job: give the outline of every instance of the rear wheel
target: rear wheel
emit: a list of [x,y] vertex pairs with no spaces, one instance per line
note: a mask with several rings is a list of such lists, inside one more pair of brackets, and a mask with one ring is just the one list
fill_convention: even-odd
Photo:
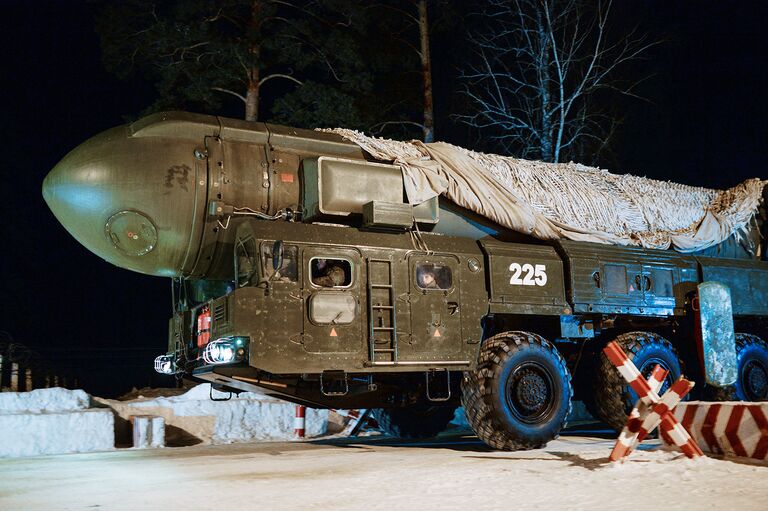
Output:
[[538,335],[526,332],[506,332],[487,339],[482,346],[477,370],[466,372],[462,385],[462,401],[469,424],[480,439],[494,449],[513,450],[538,448],[557,437],[564,426],[571,407],[572,390],[570,376],[563,359],[553,345]]
[[373,409],[372,414],[382,431],[392,436],[408,439],[416,439],[431,438],[437,436],[440,432],[444,431],[454,416],[456,406],[415,406],[406,408]]
[[[629,413],[638,400],[637,395],[606,356],[600,352],[594,388],[594,397],[596,410],[600,419],[617,431],[621,431],[625,424]],[[618,336],[615,340],[647,380],[657,363],[669,372],[658,394],[662,394],[682,375],[681,364],[676,351],[666,339],[651,332],[630,332]]]
[[738,371],[737,380],[735,385],[737,398],[744,401],[768,401],[768,346],[765,341],[756,336],[750,334],[736,333],[736,340]]

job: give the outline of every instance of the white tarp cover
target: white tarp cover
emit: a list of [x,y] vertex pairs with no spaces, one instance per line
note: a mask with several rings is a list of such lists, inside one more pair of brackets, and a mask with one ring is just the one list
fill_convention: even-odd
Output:
[[440,142],[427,144],[418,141],[404,142],[371,137],[347,129],[328,129],[357,144],[377,160],[392,162],[402,167],[408,202],[417,204],[438,195],[443,195],[453,202],[510,229],[542,239],[564,239],[622,245],[638,245],[648,248],[666,249],[671,247],[681,252],[691,252],[708,248],[746,229],[758,210],[767,181],[755,177],[725,191],[690,186],[629,175],[617,175],[601,169],[574,163],[549,163],[481,153]]

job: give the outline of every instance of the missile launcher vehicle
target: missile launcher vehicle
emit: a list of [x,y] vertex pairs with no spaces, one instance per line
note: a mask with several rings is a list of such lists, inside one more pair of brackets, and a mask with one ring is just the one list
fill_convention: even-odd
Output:
[[358,146],[335,134],[186,113],[161,113],[103,132],[74,149],[46,177],[42,193],[55,216],[81,244],[115,266],[174,280],[175,316],[169,321],[168,352],[155,360],[158,372],[194,378],[234,392],[256,389],[308,407],[372,409],[381,426],[404,437],[428,437],[443,429],[461,404],[477,437],[496,449],[515,449],[541,447],[564,427],[573,399],[583,400],[591,411],[612,426],[621,429],[634,396],[600,352],[605,343],[616,339],[646,376],[658,363],[670,372],[666,385],[684,374],[700,383],[699,390],[715,398],[768,399],[768,263],[758,258],[716,258],[675,252],[562,240],[541,240],[504,228],[439,196],[414,206],[404,200],[403,177],[398,166],[374,160]]

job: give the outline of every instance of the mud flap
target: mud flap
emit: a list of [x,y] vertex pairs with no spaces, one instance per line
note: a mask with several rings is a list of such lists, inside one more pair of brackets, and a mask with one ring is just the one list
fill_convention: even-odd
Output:
[[727,285],[713,281],[708,281],[698,285],[698,295],[701,338],[701,351],[706,383],[716,387],[722,387],[734,384],[737,378],[737,363],[731,294]]

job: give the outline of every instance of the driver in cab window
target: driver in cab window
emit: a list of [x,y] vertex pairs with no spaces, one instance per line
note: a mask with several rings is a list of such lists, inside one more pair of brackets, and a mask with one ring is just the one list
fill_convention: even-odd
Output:
[[312,282],[316,285],[323,287],[334,287],[343,286],[348,284],[345,270],[340,263],[341,261],[331,259],[317,258],[312,261]]

